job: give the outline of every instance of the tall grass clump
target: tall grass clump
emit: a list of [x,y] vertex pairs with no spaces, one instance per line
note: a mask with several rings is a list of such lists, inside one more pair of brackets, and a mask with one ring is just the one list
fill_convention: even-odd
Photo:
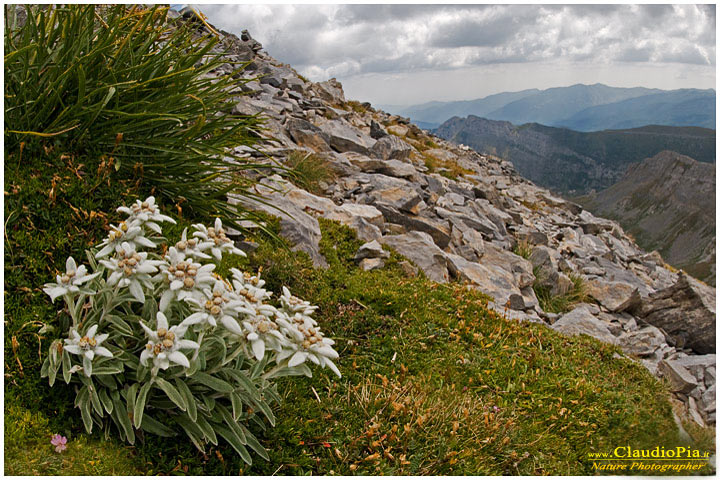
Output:
[[544,279],[544,273],[541,269],[537,268],[532,269],[536,279],[532,287],[538,299],[541,308],[546,312],[557,313],[561,314],[570,311],[575,304],[588,302],[590,299],[586,292],[586,288],[582,276],[571,274],[568,275],[573,284],[566,292],[553,294],[552,290],[546,283]]
[[5,6],[5,155],[26,156],[53,149],[63,154],[85,156],[98,160],[99,167],[119,177],[130,178],[183,210],[190,210],[201,216],[219,215],[232,221],[236,213],[224,202],[228,191],[249,195],[251,182],[238,175],[239,171],[257,168],[233,154],[233,147],[255,144],[258,117],[232,114],[233,98],[239,95],[239,82],[232,75],[245,64],[234,65],[235,71],[225,75],[208,75],[228,62],[217,46],[219,39],[211,35],[203,35],[192,23],[168,19],[168,7],[145,8],[127,5],[49,5],[24,7]]
[[306,152],[300,150],[296,150],[288,155],[283,165],[288,169],[283,174],[299,186],[312,193],[318,194],[323,192],[322,184],[334,181],[336,176],[329,161],[318,154],[314,154]]

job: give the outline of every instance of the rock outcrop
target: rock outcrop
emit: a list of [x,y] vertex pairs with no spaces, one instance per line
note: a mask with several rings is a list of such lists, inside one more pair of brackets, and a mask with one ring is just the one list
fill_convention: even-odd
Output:
[[[223,48],[251,55],[251,63],[239,75],[250,81],[241,85],[245,95],[239,95],[237,111],[261,112],[265,119],[263,153],[239,146],[237,151],[254,163],[285,162],[292,152],[316,155],[333,168],[337,176],[323,185],[322,195],[311,194],[277,175],[263,179],[257,189],[270,205],[230,195],[230,201],[275,215],[281,218],[281,233],[319,267],[326,265],[318,246],[321,234],[317,217],[333,219],[352,227],[365,243],[355,258],[364,269],[383,268],[387,248],[392,248],[410,260],[431,279],[438,282],[460,281],[493,297],[488,306],[512,319],[545,323],[569,335],[587,335],[617,346],[657,375],[668,378],[693,419],[714,424],[715,355],[706,355],[714,344],[714,290],[666,268],[659,255],[645,253],[623,231],[617,223],[594,216],[576,204],[556,197],[519,175],[508,161],[451,143],[424,132],[403,118],[373,109],[370,105],[346,101],[341,84],[334,80],[313,84],[265,53],[248,34],[239,38],[224,32]],[[544,311],[533,288],[547,287],[554,296],[569,292],[578,281],[586,284],[589,301],[562,315]],[[411,276],[418,271],[406,262],[401,267]]]

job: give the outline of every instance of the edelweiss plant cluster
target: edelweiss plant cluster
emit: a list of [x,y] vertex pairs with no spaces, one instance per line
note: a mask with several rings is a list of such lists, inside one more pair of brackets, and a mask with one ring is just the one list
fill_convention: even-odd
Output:
[[248,420],[264,425],[257,415],[261,412],[273,425],[274,419],[269,403],[279,400],[271,379],[291,375],[310,375],[309,362],[341,374],[333,361],[338,358],[331,339],[325,337],[312,316],[317,308],[291,294],[286,287],[276,303],[260,277],[233,268],[230,280],[213,273],[222,255],[245,255],[228,237],[219,218],[212,227],[192,225],[193,232],[183,231],[181,239],[161,255],[156,252],[163,243],[161,223],[176,223],[160,212],[152,196],[129,207],[117,208],[128,217],[110,230],[109,235],[88,258],[92,272],[68,257],[65,272],[56,276],[56,282],[46,284],[44,290],[53,301],[63,298],[71,321],[67,339],[53,341],[41,372],[53,386],[60,369],[66,383],[78,383],[76,402],[88,433],[97,424],[109,437],[113,423],[122,438],[133,444],[137,430],[169,437],[183,431],[201,451],[221,437],[230,443],[246,462],[252,462],[247,446],[267,459],[265,451],[247,427]]

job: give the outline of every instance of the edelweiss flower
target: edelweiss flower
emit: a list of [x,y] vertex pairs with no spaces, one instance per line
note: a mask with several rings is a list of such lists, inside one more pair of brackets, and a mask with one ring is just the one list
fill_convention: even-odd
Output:
[[283,287],[284,293],[281,299],[283,308],[276,317],[277,323],[281,326],[281,330],[286,336],[290,342],[290,348],[283,349],[278,355],[276,359],[278,363],[289,357],[288,366],[292,367],[304,363],[307,359],[323,367],[328,367],[339,376],[342,376],[331,359],[337,359],[339,355],[332,347],[334,340],[325,337],[317,326],[317,322],[306,313],[314,311],[317,307],[290,295],[289,289]]
[[249,314],[255,314],[254,310],[247,307],[245,302],[238,297],[234,292],[228,290],[224,282],[217,279],[212,291],[207,288],[203,290],[203,297],[199,298],[188,298],[187,301],[199,309],[185,320],[185,322],[200,323],[205,323],[215,327],[218,319],[225,323],[230,321],[235,322],[234,317],[240,313]]
[[201,224],[195,224],[192,226],[198,230],[192,235],[208,242],[212,242],[211,252],[216,259],[221,260],[223,251],[238,255],[246,256],[245,252],[237,248],[232,241],[226,236],[226,232],[222,227],[222,223],[220,219],[216,217],[214,227],[207,228]]
[[304,315],[310,315],[319,307],[315,306],[312,306],[309,302],[302,300],[297,297],[293,296],[287,287],[283,286],[283,294],[280,298],[282,306],[288,313],[301,313]]
[[187,228],[185,228],[182,233],[181,240],[174,245],[177,251],[189,257],[195,258],[209,259],[212,257],[204,253],[203,252],[215,244],[212,242],[204,242],[196,238],[187,239]]
[[155,198],[151,196],[144,201],[137,200],[131,207],[120,206],[116,211],[127,214],[130,217],[125,221],[132,222],[137,220],[136,224],[145,226],[158,233],[162,233],[162,229],[157,222],[165,222],[176,223],[173,219],[160,213],[159,209],[155,204]]
[[71,329],[71,338],[65,340],[65,344],[64,349],[73,354],[79,355],[83,355],[83,370],[86,376],[91,376],[92,372],[92,361],[96,355],[112,358],[113,354],[106,348],[99,345],[108,338],[109,334],[96,335],[98,325],[93,325],[88,330],[85,336],[81,336],[75,329]]
[[203,294],[203,289],[213,284],[214,280],[211,273],[215,268],[215,264],[209,264],[203,265],[193,262],[190,258],[186,259],[184,254],[180,253],[175,247],[170,247],[165,257],[166,261],[161,267],[161,274],[169,285],[170,288],[163,293],[159,307],[161,311],[165,311],[174,298],[180,301],[190,298],[201,298]]
[[144,304],[145,298],[144,293],[142,288],[143,284],[151,287],[151,278],[149,274],[157,271],[157,266],[164,262],[157,260],[147,260],[148,252],[136,252],[134,245],[128,242],[123,242],[117,252],[116,257],[109,260],[101,260],[100,263],[113,272],[107,280],[108,285],[113,286],[117,284],[121,287],[127,286],[132,295],[140,302]]
[[154,366],[165,371],[171,364],[175,364],[188,368],[190,365],[188,358],[179,350],[184,349],[199,349],[199,344],[193,341],[182,339],[189,325],[185,322],[169,328],[167,318],[162,312],[158,312],[156,318],[156,331],[152,330],[141,321],[141,326],[149,337],[149,341],[140,356],[140,361],[142,365],[147,366],[148,359],[152,358]]
[[56,276],[57,283],[51,283],[45,284],[43,291],[50,296],[52,303],[58,297],[70,293],[75,293],[79,291],[79,286],[91,280],[101,274],[99,272],[87,275],[87,268],[83,265],[77,267],[75,260],[70,256],[66,261],[66,270],[65,274]]
[[230,269],[233,274],[233,285],[237,294],[246,299],[248,303],[257,307],[261,307],[264,301],[268,300],[272,294],[268,291],[262,288],[265,284],[265,281],[258,276],[251,276],[250,274],[241,272],[239,269],[234,268]]
[[108,237],[99,245],[104,247],[96,254],[96,258],[101,258],[106,256],[114,251],[119,251],[124,243],[128,243],[133,246],[134,251],[138,245],[150,248],[156,248],[155,243],[144,237],[144,233],[140,224],[136,221],[129,222],[124,220],[117,226],[111,226]]

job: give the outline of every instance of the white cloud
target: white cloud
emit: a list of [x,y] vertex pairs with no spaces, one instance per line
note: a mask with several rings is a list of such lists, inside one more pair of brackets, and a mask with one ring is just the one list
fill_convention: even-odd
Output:
[[[520,64],[530,73],[537,65],[572,64],[579,70],[615,71],[620,78],[631,65],[635,71],[661,63],[668,72],[667,77],[677,78],[678,70],[692,65],[704,67],[706,73],[715,69],[715,5],[201,5],[201,9],[216,26],[235,33],[247,28],[272,56],[291,65],[314,81],[335,76],[344,82],[354,78],[379,78],[392,75],[417,76],[422,72],[453,71],[455,76],[481,66]],[[527,89],[533,87],[531,74],[526,76]]]

